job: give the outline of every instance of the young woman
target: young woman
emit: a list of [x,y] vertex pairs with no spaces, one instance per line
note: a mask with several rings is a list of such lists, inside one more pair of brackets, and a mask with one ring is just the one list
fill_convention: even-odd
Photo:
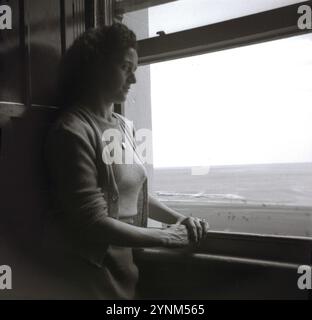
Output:
[[[62,112],[50,131],[46,143],[45,156],[53,205],[45,237],[49,254],[55,258],[61,274],[69,285],[67,293],[69,298],[130,299],[136,298],[136,286],[138,279],[138,269],[133,261],[132,248],[139,247],[165,247],[170,248],[187,246],[192,242],[198,242],[206,236],[209,227],[206,221],[191,217],[186,217],[160,203],[147,192],[147,178],[144,166],[135,150],[135,142],[132,135],[133,130],[124,117],[113,112],[114,104],[124,102],[131,86],[136,83],[135,72],[138,62],[136,38],[133,32],[120,23],[107,27],[87,31],[76,40],[64,56],[61,66],[60,88],[62,108]],[[121,134],[120,149],[123,154],[130,148],[137,159],[133,164],[123,163],[111,163],[106,156],[104,150],[107,145],[102,136],[108,129]],[[150,218],[172,225],[165,229],[146,228],[146,220],[148,213]]]

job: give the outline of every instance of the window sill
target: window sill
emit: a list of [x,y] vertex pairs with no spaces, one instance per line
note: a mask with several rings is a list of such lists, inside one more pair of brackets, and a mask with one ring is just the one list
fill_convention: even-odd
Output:
[[210,231],[206,239],[198,246],[192,245],[186,248],[179,249],[151,248],[142,248],[137,250],[138,255],[152,256],[156,254],[159,257],[167,257],[181,258],[185,259],[186,256],[200,258],[204,255],[213,259],[251,263],[259,263],[266,264],[292,266],[292,267],[307,264],[311,264],[312,246],[312,238],[304,237],[299,237],[251,234],[245,233],[222,232]]

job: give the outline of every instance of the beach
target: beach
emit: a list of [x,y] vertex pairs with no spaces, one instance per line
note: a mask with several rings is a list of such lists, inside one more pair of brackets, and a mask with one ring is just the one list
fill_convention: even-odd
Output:
[[266,234],[308,237],[312,237],[312,163],[297,163],[289,164],[278,164],[243,165],[229,166],[214,166],[210,167],[209,173],[204,175],[192,175],[192,167],[174,168],[154,168],[152,192],[162,201],[171,207],[186,215],[189,215],[208,218],[212,230],[246,233]]

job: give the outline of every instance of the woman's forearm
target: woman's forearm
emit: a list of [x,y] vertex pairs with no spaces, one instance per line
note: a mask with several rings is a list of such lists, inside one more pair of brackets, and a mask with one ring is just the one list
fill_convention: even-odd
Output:
[[179,213],[160,202],[158,199],[151,195],[149,195],[149,217],[155,220],[168,224],[172,224],[176,223],[179,219],[181,219],[185,218],[185,216]]
[[167,246],[169,240],[165,230],[153,228],[145,228],[134,226],[124,222],[115,219],[113,218],[107,217],[91,225],[87,231],[87,236],[90,241],[98,243],[104,243],[118,246],[135,247],[148,247]]

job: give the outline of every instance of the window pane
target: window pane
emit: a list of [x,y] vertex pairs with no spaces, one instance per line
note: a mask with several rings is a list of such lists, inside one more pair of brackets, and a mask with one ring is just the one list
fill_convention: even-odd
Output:
[[312,96],[312,34],[285,39],[151,65],[151,87],[154,171],[153,191],[169,205],[187,214],[209,218],[213,230],[306,236],[312,236],[312,110],[311,106]]
[[171,1],[165,4],[139,10],[127,12],[124,17],[124,22],[138,34],[138,39],[142,39],[157,36],[157,32],[164,31],[166,34],[224,21],[240,17],[270,10],[306,1],[304,0],[234,0],[181,0],[177,1]]

